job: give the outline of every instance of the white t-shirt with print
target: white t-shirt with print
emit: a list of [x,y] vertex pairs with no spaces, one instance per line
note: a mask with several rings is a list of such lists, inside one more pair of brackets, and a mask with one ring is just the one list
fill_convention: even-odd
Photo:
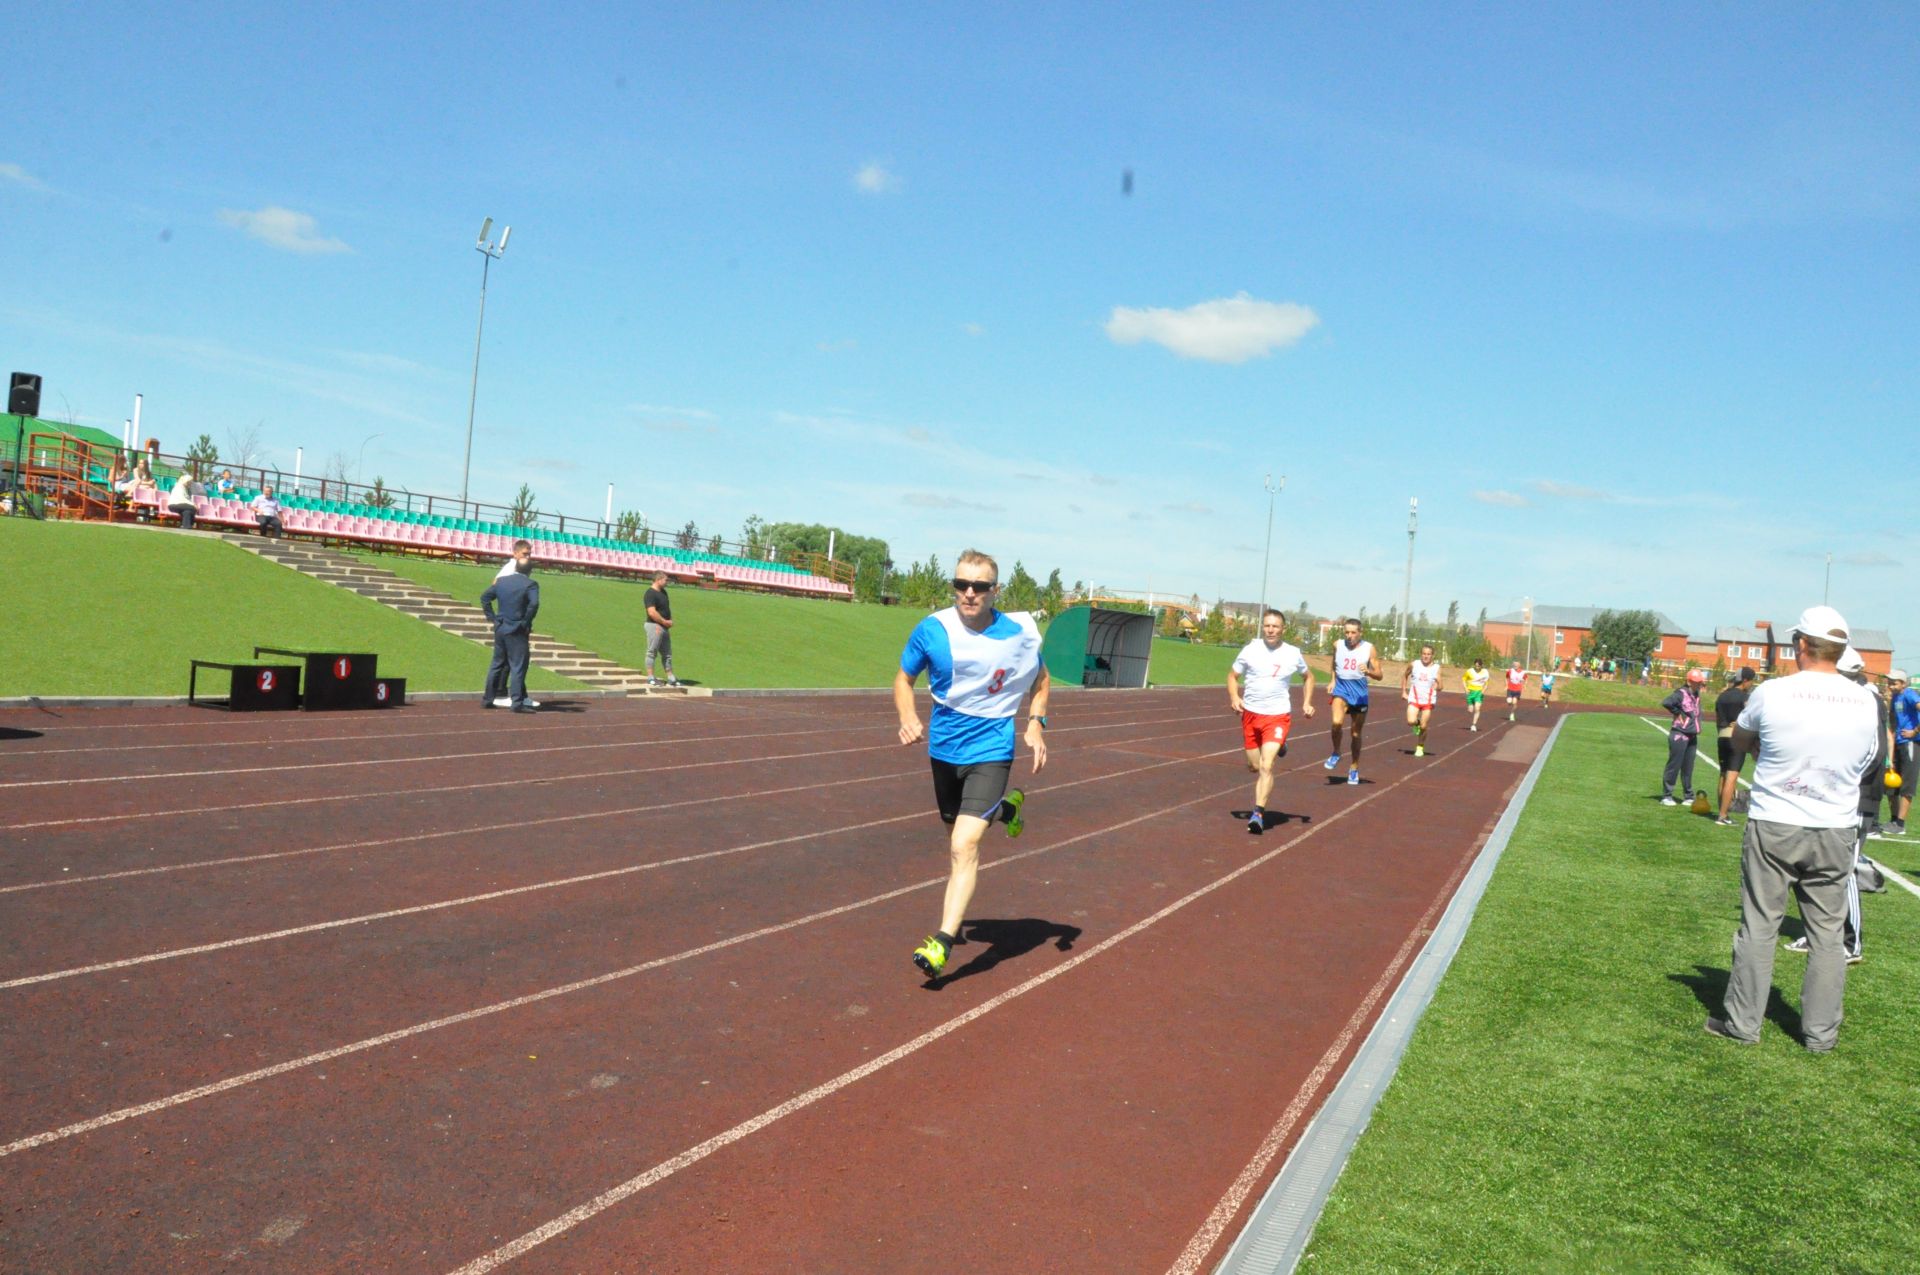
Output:
[[1838,673],[1806,671],[1764,683],[1751,693],[1737,725],[1760,736],[1760,751],[1753,777],[1750,818],[1808,828],[1850,828],[1856,824],[1860,782],[1876,757],[1878,721],[1872,693]]
[[1295,675],[1309,672],[1306,662],[1298,647],[1283,641],[1278,647],[1270,648],[1262,638],[1256,638],[1248,643],[1237,656],[1232,667],[1242,682],[1242,701],[1246,710],[1262,716],[1286,715],[1291,713],[1290,681]]

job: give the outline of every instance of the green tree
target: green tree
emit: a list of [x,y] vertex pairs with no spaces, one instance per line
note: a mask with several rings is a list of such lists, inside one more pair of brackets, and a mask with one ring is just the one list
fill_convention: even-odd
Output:
[[683,550],[693,550],[699,542],[699,530],[696,523],[690,519],[686,525],[674,536],[676,546]]
[[886,540],[851,533],[840,528],[819,524],[774,523],[764,525],[761,535],[784,556],[794,553],[826,555],[831,543],[834,559],[844,562],[879,561],[891,559],[891,553]]
[[539,513],[535,503],[535,494],[528,484],[523,483],[516,494],[508,515],[508,524],[517,527],[526,527],[532,525]]
[[706,552],[713,554],[720,554],[722,551],[722,539],[720,535],[714,534],[709,540],[706,546]]
[[1065,606],[1065,590],[1059,569],[1055,568],[1050,573],[1046,583],[1041,589],[1040,598],[1041,608],[1050,616],[1058,615]]
[[639,511],[625,510],[618,515],[613,528],[613,538],[631,542],[640,542],[643,535],[643,516]]
[[745,553],[752,557],[763,557],[767,542],[767,524],[758,514],[748,516],[741,528],[740,541]]
[[924,563],[915,563],[899,578],[901,599],[905,605],[932,610],[944,606],[951,591],[936,555],[930,555]]
[[381,508],[392,508],[395,503],[395,498],[391,490],[386,488],[382,476],[376,475],[371,488],[366,494],[363,502],[370,506]]
[[209,434],[202,433],[189,448],[185,455],[186,467],[196,479],[202,479],[211,474],[213,465],[218,462],[218,449]]
[[1458,600],[1450,601],[1446,614],[1445,623],[1447,630],[1452,631],[1457,630],[1459,623],[1460,608]]
[[1651,611],[1643,610],[1614,611],[1609,609],[1597,612],[1593,619],[1590,642],[1593,648],[1603,651],[1608,656],[1638,663],[1653,653],[1659,646],[1660,634],[1657,618]]
[[1031,611],[1038,607],[1040,600],[1040,591],[1038,583],[1025,569],[1021,562],[1016,561],[1012,572],[1002,584],[998,604],[1001,609],[1009,611]]

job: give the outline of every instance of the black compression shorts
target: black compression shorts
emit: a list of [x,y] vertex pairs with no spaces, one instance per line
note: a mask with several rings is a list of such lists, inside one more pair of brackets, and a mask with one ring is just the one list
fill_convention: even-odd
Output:
[[942,821],[951,825],[961,813],[986,820],[1005,796],[1010,778],[1012,761],[1005,761],[959,765],[935,759],[930,760],[938,810]]

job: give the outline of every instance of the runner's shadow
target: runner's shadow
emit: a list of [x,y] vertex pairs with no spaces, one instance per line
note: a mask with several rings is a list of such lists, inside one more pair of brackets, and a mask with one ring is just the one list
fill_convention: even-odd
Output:
[[[1294,822],[1311,823],[1312,816],[1304,814],[1294,814],[1277,810],[1270,809],[1264,812],[1263,829],[1270,829]],[[1252,812],[1250,808],[1229,811],[1233,818],[1243,823],[1251,817]]]
[[0,740],[19,740],[39,738],[43,737],[43,732],[29,729],[8,727],[0,727]]
[[1059,951],[1069,951],[1082,932],[1079,927],[1059,924],[1035,918],[969,921],[964,928],[962,944],[985,943],[988,949],[974,957],[962,968],[926,983],[926,989],[937,991],[958,980],[987,972],[1005,960],[1026,955],[1050,940]]
[[[1670,980],[1687,986],[1710,1016],[1719,1017],[1724,1011],[1724,998],[1731,972],[1721,968],[1695,964],[1695,974],[1676,973],[1667,975]],[[1802,1025],[1800,1014],[1785,1002],[1776,986],[1770,990],[1766,1017],[1794,1040],[1801,1039]]]

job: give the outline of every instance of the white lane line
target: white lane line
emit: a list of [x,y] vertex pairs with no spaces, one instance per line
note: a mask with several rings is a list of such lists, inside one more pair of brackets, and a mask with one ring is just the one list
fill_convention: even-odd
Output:
[[[1483,836],[1472,852],[1461,861],[1421,918],[1417,921],[1387,967],[1307,1077],[1248,1162],[1170,1268],[1167,1275],[1195,1275],[1290,1136],[1293,1129],[1311,1106],[1383,996],[1397,983],[1400,972],[1432,933],[1436,916],[1449,904],[1486,841]],[[1435,764],[1444,764],[1453,754],[1449,753]]]
[[1920,898],[1920,887],[1875,858],[1875,863],[1881,870],[1884,875],[1895,882],[1914,895]]
[[[0,1146],[0,1158],[52,1142],[184,1104],[313,1065],[447,1027],[595,987],[841,915],[928,888],[945,885],[944,874],[824,910],[620,969],[410,1026],[296,1058],[30,1136]],[[981,865],[982,872],[1055,851],[1125,828],[1167,812],[1245,789],[1244,780],[1230,789],[1041,846],[1005,856]],[[1073,782],[1077,785],[1157,767],[1145,767]],[[1184,761],[1241,751],[1234,749]],[[922,810],[901,818],[923,817]]]
[[[466,735],[497,735],[501,727],[490,725],[481,727],[368,734],[306,735],[279,738],[258,738],[206,741],[121,744],[22,750],[11,755],[16,762],[45,757],[80,754],[91,755],[126,752],[148,753],[168,750],[234,748],[264,749],[344,742],[362,745],[417,738],[442,738]],[[633,721],[561,722],[556,717],[554,726],[522,725],[522,737],[582,730],[632,729],[644,724]]]
[[[178,808],[132,810],[118,813],[13,823],[0,830],[6,832],[37,828],[68,827],[108,822],[143,821],[184,814],[199,820],[212,813],[273,808],[340,801],[361,801],[384,796],[408,797],[496,788],[500,782],[495,778],[479,782],[386,790],[354,790],[349,792],[220,805],[200,805]],[[555,784],[699,768],[820,756],[835,752],[880,750],[899,745],[887,744],[837,750],[746,758],[728,757],[699,762],[629,767],[548,776],[528,775],[521,781],[530,784]],[[1137,723],[1132,721],[1092,726],[1063,726],[1052,732],[1057,735],[1123,728],[1140,724],[1166,726],[1204,719],[1202,715]],[[766,738],[785,739],[802,735],[837,733],[832,731],[777,733]],[[247,857],[209,861],[219,863],[246,861]],[[0,893],[26,887],[0,887]],[[1182,735],[1152,737],[1181,739]],[[286,857],[279,854],[258,857]],[[1111,747],[1100,743],[1092,747]]]
[[[797,734],[835,733],[847,728],[837,727],[805,732],[764,732],[725,736],[704,736],[686,740],[642,740],[511,748],[476,752],[373,759],[357,759],[280,765],[69,778],[0,782],[0,790],[102,783],[135,782],[246,775],[372,766],[395,766],[418,763],[427,764],[503,757],[524,758],[534,755],[627,748],[659,747],[672,743],[736,742],[742,740],[790,737]],[[1082,727],[1074,729],[1112,729],[1124,724],[1116,723],[1105,726]],[[1154,724],[1147,720],[1136,724]],[[1176,718],[1167,721],[1191,720]]]
[[[927,810],[923,804],[901,815],[667,859],[626,866],[439,901],[342,918],[50,972],[0,981],[0,991],[229,949],[395,918],[427,913],[635,874],[660,868],[713,859],[926,817]],[[1048,792],[1181,764],[1198,758],[1182,758],[1034,789],[1035,793]],[[495,829],[535,826],[573,821],[584,816],[557,816],[520,823],[493,825]],[[419,840],[460,834],[442,832],[392,839],[396,841]],[[640,808],[628,811],[606,812],[591,817],[636,813]],[[1239,749],[1203,754],[1202,758],[1224,756]]]
[[[1042,986],[1284,854],[1361,807],[1425,773],[1424,766],[1318,820],[1295,837],[1057,965],[857,1067],[843,1073],[694,1146],[458,1268],[451,1275],[483,1275],[724,1148],[818,1102],[911,1055],[1002,1006]],[[1244,782],[1225,790],[1156,810],[1116,826],[1110,832],[1245,790]]]
[[[1640,717],[1636,719],[1650,726],[1664,735],[1668,734],[1670,728],[1665,724],[1654,719]],[[1703,749],[1697,752],[1697,759],[1717,771],[1722,770],[1716,760],[1707,756]],[[1736,774],[1736,782],[1741,786],[1751,788],[1750,782],[1742,776]]]
[[[923,773],[923,768],[739,794],[722,794],[545,818],[528,822],[490,823],[432,832],[353,841],[289,850],[269,851],[28,882],[0,886],[0,895],[146,876],[303,857],[346,850],[377,848],[442,837],[489,833],[550,823],[621,816],[826,789]],[[568,782],[589,778],[659,773],[741,764],[737,758],[615,770],[563,777]],[[894,743],[753,758],[755,764],[789,760],[807,760],[842,754],[896,750],[901,746]],[[394,794],[349,794],[354,797],[377,795],[414,795],[498,786],[495,779],[483,783],[401,791]],[[1068,758],[1085,749],[1107,749],[1147,740],[1125,740],[1083,745],[1061,753]],[[1153,741],[1179,739],[1213,730],[1154,735]],[[336,798],[311,798],[271,804],[290,804]]]

